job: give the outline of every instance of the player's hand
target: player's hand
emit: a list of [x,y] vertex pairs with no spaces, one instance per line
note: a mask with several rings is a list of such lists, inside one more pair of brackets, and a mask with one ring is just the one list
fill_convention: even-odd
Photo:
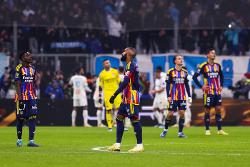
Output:
[[157,92],[155,90],[151,90],[150,92],[151,94],[155,94]]
[[172,98],[170,97],[168,97],[169,104],[170,103],[172,102]]
[[98,100],[99,104],[102,104],[102,99],[101,98]]
[[113,104],[115,99],[115,96],[113,94],[109,100],[110,103]]
[[218,89],[219,92],[222,92],[222,89],[224,88],[220,87]]
[[19,109],[24,110],[25,106],[23,100],[19,100]]
[[202,88],[203,92],[207,93],[210,89],[210,87],[206,85],[203,85]]
[[192,101],[192,98],[190,97],[188,97],[188,101],[191,105]]

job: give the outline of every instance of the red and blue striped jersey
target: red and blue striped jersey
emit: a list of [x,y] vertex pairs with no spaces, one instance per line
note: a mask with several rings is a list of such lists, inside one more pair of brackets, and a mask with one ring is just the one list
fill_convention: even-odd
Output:
[[137,64],[133,62],[131,62],[127,64],[126,67],[124,74],[124,75],[129,77],[129,82],[123,91],[123,103],[126,104],[130,104],[139,105],[139,73]]
[[198,68],[197,72],[199,75],[203,75],[203,79],[204,85],[211,87],[207,93],[207,94],[216,95],[221,94],[221,92],[220,87],[222,86],[221,79],[221,74],[222,72],[221,65],[217,63],[211,64],[207,63],[209,62],[203,62]]
[[169,95],[172,99],[173,100],[177,101],[178,100],[186,100],[185,85],[186,87],[185,83],[188,83],[188,78],[187,80],[188,72],[184,69],[182,68],[179,72],[177,69],[173,68],[172,68],[168,70],[167,75],[167,84],[170,84],[170,88]]
[[36,97],[35,82],[35,77],[36,71],[34,67],[30,65],[29,67],[26,67],[21,64],[19,64],[16,68],[15,80],[21,82],[20,89],[21,92],[17,92],[16,96],[17,95],[18,97],[18,94],[21,95],[21,100],[30,100],[38,98]]

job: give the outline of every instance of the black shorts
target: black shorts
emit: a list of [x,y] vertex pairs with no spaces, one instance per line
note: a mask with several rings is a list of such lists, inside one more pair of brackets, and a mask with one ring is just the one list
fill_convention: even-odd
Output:
[[202,95],[204,96],[204,107],[208,108],[212,107],[221,106],[222,102],[222,98],[221,95],[215,95],[206,94]]
[[16,114],[18,119],[27,119],[36,118],[38,110],[37,109],[37,101],[35,100],[20,100],[16,102]]
[[168,111],[169,110],[170,111],[174,111],[174,112],[178,110],[186,110],[186,100],[173,100],[169,105]]

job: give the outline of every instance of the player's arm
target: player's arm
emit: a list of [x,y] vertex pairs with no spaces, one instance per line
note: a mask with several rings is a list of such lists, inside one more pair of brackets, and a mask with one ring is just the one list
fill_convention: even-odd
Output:
[[189,98],[191,98],[190,88],[189,83],[189,81],[186,75],[185,82],[184,80],[186,90]]
[[21,98],[21,77],[20,70],[20,66],[17,66],[16,69],[15,74],[15,78],[16,92],[16,96],[17,94],[16,100],[20,100]]
[[224,75],[220,65],[219,66],[219,71],[220,81],[221,87],[223,87],[224,81]]
[[194,83],[200,88],[204,90],[210,89],[209,88],[208,89],[206,85],[204,85],[202,86],[198,79],[199,75],[204,74],[204,65],[203,64],[199,66],[197,71],[194,73],[193,78]]
[[134,68],[132,67],[130,67],[130,70],[125,73],[124,79],[119,86],[119,87],[116,91],[111,97],[109,101],[111,102],[109,103],[113,103],[114,101],[114,100],[118,94],[122,92],[129,83],[132,76],[134,72]]
[[89,87],[87,81],[85,77],[84,86],[85,90],[89,93],[93,92],[92,91]]
[[172,75],[170,75],[170,71],[168,71],[166,79],[166,93],[169,101],[171,101],[170,92],[170,88],[172,80]]

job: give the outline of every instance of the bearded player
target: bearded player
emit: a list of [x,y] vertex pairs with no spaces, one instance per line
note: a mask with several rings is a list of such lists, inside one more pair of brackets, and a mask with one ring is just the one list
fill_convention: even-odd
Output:
[[108,150],[111,151],[120,151],[122,138],[123,137],[124,127],[124,121],[125,117],[129,117],[132,123],[137,141],[137,145],[133,148],[128,151],[131,152],[140,152],[144,151],[144,148],[142,142],[142,130],[139,118],[139,73],[137,64],[133,61],[136,56],[136,52],[135,48],[127,47],[122,54],[121,61],[125,62],[126,64],[125,74],[123,82],[121,83],[119,87],[111,97],[110,99],[110,103],[114,103],[116,96],[123,92],[123,99],[118,112],[116,120],[117,121],[116,142],[116,143],[109,147]]

